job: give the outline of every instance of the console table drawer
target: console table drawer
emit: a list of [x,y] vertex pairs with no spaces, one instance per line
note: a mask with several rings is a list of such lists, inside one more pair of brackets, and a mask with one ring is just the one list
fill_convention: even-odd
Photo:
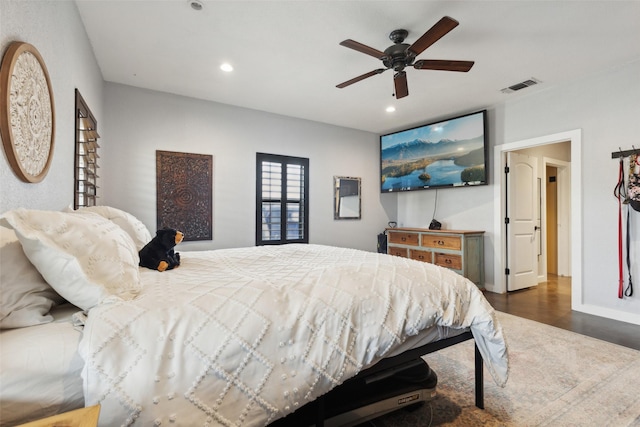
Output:
[[410,252],[410,258],[416,260],[424,262],[432,263],[433,261],[432,256],[432,252],[430,251],[425,251],[421,250],[411,249]]
[[429,234],[422,234],[422,246],[434,248],[446,249],[459,251],[462,247],[461,241],[461,237],[457,236],[448,236]]
[[388,246],[388,254],[396,256],[408,258],[408,249],[399,247],[392,246]]
[[419,233],[395,232],[389,232],[389,243],[393,243],[407,245],[419,246]]
[[434,256],[435,260],[434,264],[456,270],[462,270],[462,257],[459,255],[440,253],[435,253]]

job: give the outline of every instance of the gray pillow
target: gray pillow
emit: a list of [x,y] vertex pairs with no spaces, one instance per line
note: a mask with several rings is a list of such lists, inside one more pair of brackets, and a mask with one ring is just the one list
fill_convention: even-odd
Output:
[[53,317],[48,313],[53,305],[64,302],[63,298],[56,293],[27,258],[14,231],[4,227],[0,227],[0,329],[18,328],[52,322]]

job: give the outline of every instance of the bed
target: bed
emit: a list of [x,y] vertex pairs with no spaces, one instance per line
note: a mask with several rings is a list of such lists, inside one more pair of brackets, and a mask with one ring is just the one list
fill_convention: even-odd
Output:
[[[482,361],[496,383],[504,386],[508,375],[507,349],[501,328],[492,309],[475,285],[452,271],[429,264],[386,255],[345,248],[300,244],[203,251],[182,251],[181,267],[164,273],[137,267],[137,252],[151,236],[145,226],[128,213],[107,206],[64,212],[19,209],[2,214],[2,260],[11,248],[13,266],[23,250],[21,264],[38,284],[36,313],[26,316],[15,313],[29,309],[17,296],[12,298],[14,312],[5,309],[5,296],[18,293],[4,289],[14,282],[21,291],[26,271],[8,278],[2,268],[3,306],[0,340],[1,360],[0,425],[9,425],[84,406],[101,404],[100,425],[190,425],[265,426],[315,402],[318,409],[317,424],[323,424],[323,401],[331,391],[353,377],[474,337],[477,350],[476,377],[477,405],[482,406]],[[41,363],[27,363],[35,353]]]

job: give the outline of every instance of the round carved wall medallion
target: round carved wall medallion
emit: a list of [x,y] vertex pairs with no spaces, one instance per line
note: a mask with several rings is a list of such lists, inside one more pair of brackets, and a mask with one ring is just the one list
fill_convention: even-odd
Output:
[[47,173],[53,156],[55,127],[55,109],[52,89],[47,69],[41,56],[35,47],[30,44],[22,42],[12,42],[6,50],[0,68],[0,85],[2,92],[0,99],[0,130],[7,158],[16,175],[23,181],[33,183],[41,181]]

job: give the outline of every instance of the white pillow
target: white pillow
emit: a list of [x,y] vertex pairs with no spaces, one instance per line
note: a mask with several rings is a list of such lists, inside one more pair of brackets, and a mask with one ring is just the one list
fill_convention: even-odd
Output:
[[81,215],[61,212],[19,209],[5,213],[0,218],[0,225],[12,227],[21,243],[25,254],[46,280],[60,295],[73,304],[83,309],[87,310],[111,297],[127,300],[136,296],[140,290],[138,251],[129,235],[112,222],[98,215],[87,213]]
[[117,208],[106,206],[92,206],[90,207],[84,207],[71,212],[82,213],[91,212],[99,215],[113,222],[127,232],[134,242],[138,251],[148,243],[153,238],[145,225],[133,215]]
[[25,327],[51,322],[54,318],[48,313],[53,305],[65,301],[51,287],[32,264],[24,253],[21,245],[14,231],[0,226],[0,329],[5,329]]

